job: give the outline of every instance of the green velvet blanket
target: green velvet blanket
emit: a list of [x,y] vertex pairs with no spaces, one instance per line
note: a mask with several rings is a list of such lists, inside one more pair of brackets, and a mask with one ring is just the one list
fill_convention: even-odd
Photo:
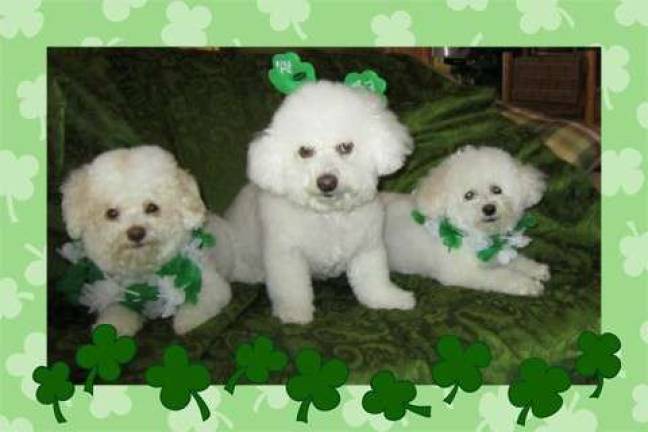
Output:
[[[387,79],[389,103],[410,129],[417,143],[415,151],[403,169],[380,184],[386,190],[409,192],[423,173],[463,144],[499,146],[549,174],[549,186],[542,203],[533,210],[540,224],[529,232],[534,240],[524,253],[551,266],[552,278],[543,297],[523,298],[442,286],[430,279],[393,274],[395,282],[416,294],[417,306],[414,311],[375,311],[357,304],[344,277],[316,284],[316,319],[309,326],[284,325],[271,316],[269,301],[262,286],[233,285],[234,299],[221,315],[182,338],[175,336],[168,320],[149,322],[136,338],[139,346],[138,358],[126,370],[123,382],[143,382],[143,371],[159,358],[170,342],[184,343],[194,359],[200,359],[209,367],[215,382],[223,382],[234,371],[233,353],[238,343],[263,333],[292,354],[308,345],[347,362],[351,370],[350,383],[367,383],[370,375],[385,367],[418,383],[432,383],[430,365],[435,358],[434,345],[441,334],[454,334],[466,341],[483,340],[493,351],[493,362],[485,372],[485,383],[508,383],[523,358],[537,355],[554,364],[571,367],[576,353],[575,339],[582,330],[598,330],[600,319],[600,204],[598,195],[584,172],[559,160],[543,143],[547,129],[530,123],[522,126],[511,123],[493,107],[494,89],[459,87],[409,57],[389,56],[370,50],[337,51],[333,54],[300,49],[301,56],[315,65],[319,78],[341,80],[347,72],[372,68]],[[65,303],[53,287],[67,267],[55,251],[66,239],[60,213],[59,183],[69,171],[107,149],[153,142],[171,150],[182,164],[196,176],[209,209],[218,212],[224,210],[244,183],[247,145],[254,133],[265,126],[283,97],[269,86],[266,73],[273,51],[225,51],[85,49],[50,49],[48,61],[49,227],[49,362],[63,359],[73,364],[76,347],[88,341],[92,317],[80,308]],[[76,380],[84,374],[76,371]]]

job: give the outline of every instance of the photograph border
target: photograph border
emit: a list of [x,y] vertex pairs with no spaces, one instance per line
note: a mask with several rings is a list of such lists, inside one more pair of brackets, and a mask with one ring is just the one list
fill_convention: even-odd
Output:
[[[33,370],[46,363],[46,282],[47,144],[46,51],[49,46],[139,46],[300,47],[334,46],[355,47],[395,46],[566,47],[602,47],[602,107],[601,331],[615,333],[621,341],[621,373],[607,383],[600,399],[589,398],[594,386],[574,386],[564,394],[564,407],[552,417],[541,419],[529,416],[526,428],[536,430],[576,427],[580,430],[637,430],[648,423],[648,245],[648,207],[645,182],[648,128],[648,7],[632,9],[632,2],[622,0],[558,1],[451,0],[425,1],[354,0],[343,2],[299,0],[288,10],[278,0],[254,1],[164,0],[98,1],[37,0],[0,2],[0,293],[13,300],[0,306],[0,430],[189,430],[202,421],[194,403],[180,411],[168,411],[159,401],[159,390],[146,386],[97,386],[93,397],[77,386],[73,397],[60,405],[69,423],[57,425],[51,407],[37,402]],[[361,401],[368,386],[344,386],[340,405],[332,411],[311,411],[307,427],[295,421],[298,404],[287,396],[284,387],[240,385],[233,397],[216,385],[201,393],[212,413],[209,421],[213,429],[260,430],[383,430],[514,430],[519,409],[508,403],[507,386],[487,386],[460,398],[451,407],[441,401],[449,391],[432,385],[418,385],[415,402],[432,405],[431,418],[409,415],[394,423],[363,411]]]

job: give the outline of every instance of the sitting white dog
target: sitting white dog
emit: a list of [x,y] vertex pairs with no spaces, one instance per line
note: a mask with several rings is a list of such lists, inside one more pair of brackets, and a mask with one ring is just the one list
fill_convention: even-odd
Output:
[[386,207],[385,241],[387,246],[390,269],[399,273],[424,275],[436,279],[443,284],[517,295],[539,296],[544,290],[543,282],[548,280],[550,275],[548,266],[519,255],[517,249],[525,246],[531,241],[523,232],[533,223],[524,211],[540,201],[545,189],[543,174],[533,167],[521,164],[504,151],[489,147],[474,148],[469,146],[458,151],[443,161],[423,178],[413,195],[385,193],[380,195]]
[[252,183],[244,187],[225,216],[232,229],[231,237],[236,257],[231,279],[244,282],[265,282],[275,316],[285,323],[309,323],[314,315],[312,277],[321,278],[334,277],[346,272],[351,288],[360,302],[371,308],[412,309],[416,303],[413,294],[399,288],[390,281],[383,238],[384,207],[377,197],[378,178],[398,170],[412,149],[412,141],[406,129],[387,108],[384,99],[362,88],[352,88],[339,83],[320,81],[306,84],[286,98],[275,114],[268,128],[253,141],[249,150],[247,171]]
[[206,217],[206,210],[194,178],[178,166],[172,155],[155,145],[108,151],[98,156],[92,162],[73,171],[62,186],[63,199],[62,208],[68,234],[74,241],[62,247],[62,254],[74,263],[63,283],[66,295],[99,315],[95,324],[107,323],[113,325],[119,334],[133,335],[141,328],[144,318],[165,318],[173,315],[173,327],[177,334],[184,334],[217,314],[229,302],[231,295],[229,284],[218,274],[205,251],[213,245],[214,237],[200,229]]

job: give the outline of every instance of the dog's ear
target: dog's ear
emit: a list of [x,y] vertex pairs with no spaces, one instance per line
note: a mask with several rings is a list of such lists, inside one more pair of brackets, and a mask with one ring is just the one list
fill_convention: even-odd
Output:
[[181,207],[181,211],[184,225],[187,229],[192,230],[198,228],[203,224],[206,216],[206,207],[201,197],[197,183],[194,177],[185,170],[177,168],[177,178],[179,190],[179,196]]
[[384,100],[373,94],[369,96],[373,99],[372,103],[374,112],[374,122],[371,128],[369,139],[373,148],[372,154],[377,172],[379,176],[389,175],[401,168],[405,161],[407,156],[411,154],[414,148],[414,142],[408,130],[398,119],[395,114],[388,109]]
[[283,163],[280,144],[274,137],[272,130],[268,129],[257,135],[255,139],[251,142],[248,152],[247,167],[247,174],[250,180],[261,188],[281,195],[284,191],[282,180]]
[[85,224],[89,217],[90,198],[87,193],[87,184],[89,175],[87,166],[83,166],[71,172],[61,187],[62,199],[62,211],[64,220],[68,234],[72,239],[76,239],[80,238],[84,230]]
[[541,171],[530,165],[525,165],[518,162],[518,179],[519,177],[522,199],[522,204],[524,208],[527,208],[535,205],[541,200],[546,188],[545,176]]
[[445,182],[448,170],[447,164],[441,164],[431,169],[425,177],[421,179],[414,193],[417,209],[423,213],[429,218],[433,218],[441,216],[445,213],[447,200]]

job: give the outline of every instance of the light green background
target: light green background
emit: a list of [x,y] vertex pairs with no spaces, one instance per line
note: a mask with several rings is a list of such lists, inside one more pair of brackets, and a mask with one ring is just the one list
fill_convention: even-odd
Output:
[[601,400],[588,399],[591,387],[573,387],[566,395],[563,410],[548,420],[529,419],[525,429],[543,431],[629,431],[648,430],[648,227],[645,177],[648,140],[648,0],[420,0],[416,1],[210,0],[0,0],[0,431],[85,430],[157,430],[282,430],[474,430],[513,431],[518,410],[507,404],[506,387],[484,387],[480,392],[459,397],[451,408],[442,403],[443,391],[433,386],[420,387],[416,403],[432,403],[432,419],[409,415],[395,424],[363,412],[360,403],[364,387],[344,388],[342,402],[336,410],[324,413],[313,410],[308,426],[295,422],[297,403],[288,400],[282,387],[239,387],[234,398],[213,386],[204,395],[214,415],[202,426],[193,403],[183,412],[169,413],[157,402],[158,390],[142,387],[97,387],[94,399],[79,389],[73,399],[62,407],[70,424],[57,426],[50,407],[35,403],[32,368],[45,362],[45,225],[46,145],[44,137],[46,46],[112,45],[119,46],[202,45],[239,46],[368,46],[381,45],[578,46],[601,45],[603,49],[603,309],[602,330],[614,332],[623,340],[621,376],[606,383]]

